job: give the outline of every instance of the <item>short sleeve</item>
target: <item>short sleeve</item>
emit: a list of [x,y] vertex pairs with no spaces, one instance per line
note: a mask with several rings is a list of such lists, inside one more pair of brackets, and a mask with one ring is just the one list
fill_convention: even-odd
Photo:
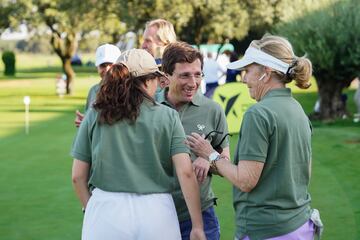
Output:
[[236,156],[237,156],[237,160],[253,160],[263,162],[265,162],[269,145],[269,125],[267,121],[261,116],[255,112],[247,112],[244,116],[241,127]]
[[185,140],[185,133],[183,127],[179,118],[178,114],[174,111],[173,118],[173,127],[171,145],[171,156],[173,156],[179,153],[186,153],[190,154],[190,149],[186,146],[184,142]]
[[74,140],[73,145],[71,151],[71,156],[77,159],[82,161],[91,162],[91,158],[92,154],[91,149],[91,138],[89,128],[90,130],[91,123],[91,119],[93,116],[93,109],[91,109],[86,115],[79,128]]

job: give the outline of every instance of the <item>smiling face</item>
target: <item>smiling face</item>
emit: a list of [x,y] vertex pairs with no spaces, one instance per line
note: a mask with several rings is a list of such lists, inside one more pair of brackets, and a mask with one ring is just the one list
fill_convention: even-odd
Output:
[[251,98],[255,99],[256,101],[260,101],[267,91],[266,84],[264,83],[264,79],[267,78],[266,72],[264,67],[260,65],[254,64],[250,64],[243,69],[241,73],[242,79],[243,82],[247,84]]
[[194,62],[190,63],[185,62],[183,63],[176,63],[175,68],[172,75],[169,76],[170,83],[168,96],[172,103],[177,106],[185,104],[191,101],[196,93],[200,85],[202,80],[202,75],[201,62],[198,58]]

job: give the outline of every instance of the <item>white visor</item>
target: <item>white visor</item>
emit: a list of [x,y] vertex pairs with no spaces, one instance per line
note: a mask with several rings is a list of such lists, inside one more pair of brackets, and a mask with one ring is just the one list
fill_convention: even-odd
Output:
[[281,72],[285,74],[286,74],[289,67],[289,64],[286,63],[260,50],[250,46],[246,51],[245,54],[242,59],[239,60],[231,63],[227,65],[228,70],[229,69],[241,69],[253,63],[255,63],[272,68],[273,69]]

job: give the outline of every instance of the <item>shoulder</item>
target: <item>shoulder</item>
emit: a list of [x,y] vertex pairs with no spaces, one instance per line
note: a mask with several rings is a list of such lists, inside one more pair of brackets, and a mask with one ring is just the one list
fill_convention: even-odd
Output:
[[100,84],[98,83],[94,85],[90,88],[89,92],[98,91],[99,87],[100,89]]
[[203,95],[201,95],[198,97],[199,105],[200,107],[205,108],[209,110],[212,110],[218,112],[222,112],[223,110],[223,108],[218,103],[211,99],[210,99]]
[[164,104],[163,104],[156,102],[156,104],[154,105],[151,104],[150,107],[148,104],[148,109],[156,112],[155,115],[156,116],[163,119],[164,118],[178,116],[178,112],[170,107]]

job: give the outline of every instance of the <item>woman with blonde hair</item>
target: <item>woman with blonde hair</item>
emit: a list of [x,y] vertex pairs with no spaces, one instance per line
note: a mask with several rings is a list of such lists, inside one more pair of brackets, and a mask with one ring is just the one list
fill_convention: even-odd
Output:
[[[235,239],[243,240],[264,239],[278,240],[305,239],[314,239],[315,232],[320,231],[321,222],[318,211],[311,209],[310,204],[311,199],[308,190],[311,172],[311,141],[312,129],[310,121],[299,103],[292,97],[290,88],[286,88],[286,84],[294,81],[299,88],[306,89],[310,86],[310,79],[312,72],[312,65],[309,59],[305,57],[298,57],[294,54],[291,44],[284,38],[279,36],[265,35],[262,39],[252,41],[243,58],[228,65],[228,69],[238,69],[242,71],[242,80],[248,86],[251,97],[258,102],[247,110],[243,117],[238,143],[235,154],[234,165],[221,156],[211,162],[211,166],[233,184],[233,201],[236,214],[236,228]],[[193,151],[205,159],[213,150],[206,140],[197,134],[193,134],[187,138],[187,142]]]

